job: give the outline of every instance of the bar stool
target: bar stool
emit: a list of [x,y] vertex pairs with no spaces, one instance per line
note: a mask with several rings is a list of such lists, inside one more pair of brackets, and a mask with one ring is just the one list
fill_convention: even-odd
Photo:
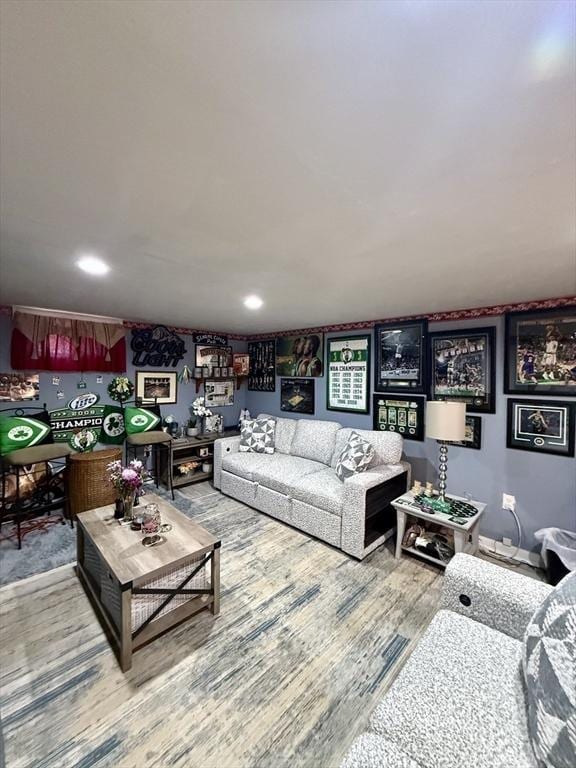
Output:
[[[7,513],[7,505],[11,503],[10,516],[17,527],[18,550],[22,548],[22,539],[21,524],[23,519],[63,508],[65,518],[69,517],[67,495],[67,457],[72,453],[72,449],[64,443],[46,443],[14,450],[0,457],[0,468],[2,484],[0,511],[0,528]],[[44,463],[44,478],[42,482],[34,484],[31,496],[21,496],[21,480],[28,472],[27,467]],[[9,410],[12,417],[33,418],[31,411],[38,412],[38,406],[21,406],[1,409],[5,416]],[[58,473],[52,473],[52,464],[61,467],[64,487],[62,496],[58,485]],[[15,477],[15,493],[12,499],[7,493],[8,477]],[[45,403],[42,412],[47,413]]]

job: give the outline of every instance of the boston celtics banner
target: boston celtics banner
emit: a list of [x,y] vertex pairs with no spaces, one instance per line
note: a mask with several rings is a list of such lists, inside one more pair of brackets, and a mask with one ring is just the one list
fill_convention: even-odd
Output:
[[125,429],[128,434],[136,434],[153,430],[160,425],[160,412],[158,407],[152,406],[148,408],[127,406],[124,411]]
[[111,405],[107,405],[104,409],[102,424],[99,441],[104,444],[122,444],[125,438],[125,427],[123,410],[121,406]]
[[67,407],[50,411],[50,421],[55,442],[67,442],[75,451],[90,451],[99,440],[105,407],[97,404],[99,400],[99,395],[91,393],[84,393],[70,400]]
[[47,412],[40,412],[31,416],[14,416],[0,415],[0,455],[4,455],[13,451],[53,442],[50,430],[50,425]]
[[327,409],[332,410],[365,413],[369,412],[370,341],[370,335],[331,338],[327,340],[328,357],[327,388]]

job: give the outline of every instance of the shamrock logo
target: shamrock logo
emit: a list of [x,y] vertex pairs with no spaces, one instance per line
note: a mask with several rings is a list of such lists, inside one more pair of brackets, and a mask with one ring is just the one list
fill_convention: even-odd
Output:
[[17,442],[26,441],[30,439],[33,434],[33,430],[29,427],[24,425],[15,427],[8,432],[8,436],[10,440]]

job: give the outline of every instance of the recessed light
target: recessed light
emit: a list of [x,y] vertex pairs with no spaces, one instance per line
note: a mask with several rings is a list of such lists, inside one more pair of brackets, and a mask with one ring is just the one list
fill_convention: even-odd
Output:
[[253,310],[257,310],[261,308],[263,304],[263,300],[259,297],[255,295],[250,295],[244,299],[244,304],[246,308]]
[[76,263],[79,268],[90,275],[99,276],[103,276],[109,272],[110,268],[104,261],[97,257],[92,255],[86,255],[79,258]]

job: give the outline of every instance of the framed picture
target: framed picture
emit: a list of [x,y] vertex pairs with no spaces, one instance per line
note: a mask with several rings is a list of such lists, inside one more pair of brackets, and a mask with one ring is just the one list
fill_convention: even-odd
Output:
[[136,373],[135,397],[143,402],[154,403],[159,405],[164,404],[175,404],[177,401],[177,372],[138,370]]
[[479,450],[481,447],[481,441],[482,421],[481,417],[467,414],[466,416],[465,433],[465,438],[461,441],[453,441],[448,444],[452,445]]
[[440,332],[429,334],[430,344],[430,369],[431,373],[430,396],[431,400],[447,400],[465,402],[469,412],[495,413],[495,327]]
[[361,413],[369,413],[370,352],[371,335],[367,334],[360,336],[346,336],[327,339],[327,375],[326,379],[327,389],[326,401],[328,410],[343,411]]
[[314,414],[314,406],[315,402],[314,397],[314,378],[281,378],[281,410],[297,413],[310,415]]
[[391,394],[373,394],[373,429],[379,431],[388,431],[400,433],[404,438],[419,441],[424,441],[424,421],[426,396],[389,393]]
[[248,342],[249,371],[248,378],[248,391],[274,392],[276,387],[275,370],[275,339],[270,339],[266,340]]
[[556,309],[510,313],[506,314],[504,389],[505,393],[562,396],[576,397],[576,305]]
[[276,337],[276,373],[280,376],[318,377],[323,376],[323,333]]
[[207,408],[216,407],[230,406],[234,404],[234,388],[235,384],[233,379],[225,380],[217,380],[207,379],[204,386],[205,403]]
[[234,375],[239,376],[248,376],[250,371],[250,359],[248,354],[242,353],[235,353],[233,356],[233,369]]
[[[15,373],[0,373],[0,401],[30,401],[39,399],[39,374]],[[61,379],[58,376],[58,385]]]
[[428,323],[426,319],[412,321],[381,324],[375,325],[375,391],[388,391],[409,390],[415,393],[425,393],[427,388],[427,354],[426,347],[428,328]]
[[508,403],[507,428],[507,447],[512,448],[569,457],[574,457],[574,435],[576,404],[563,401],[517,399],[509,398]]
[[232,366],[232,348],[229,346],[217,346],[196,344],[195,351],[195,366],[200,367],[203,369],[208,369],[211,375],[214,368],[225,366]]

